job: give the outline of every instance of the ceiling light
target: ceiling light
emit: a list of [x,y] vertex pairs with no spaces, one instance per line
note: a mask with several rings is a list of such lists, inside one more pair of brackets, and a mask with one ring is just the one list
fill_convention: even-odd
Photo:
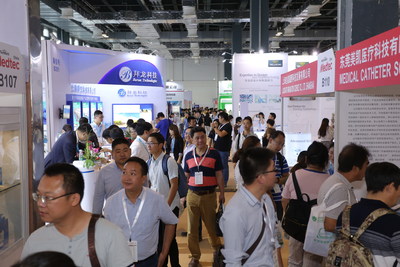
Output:
[[103,32],[101,36],[104,38],[109,38],[109,35],[105,32]]
[[318,53],[315,49],[312,53],[313,56],[318,56]]
[[224,51],[226,52],[224,52],[220,55],[224,56],[227,55],[227,54],[232,56],[232,54],[228,52]]
[[299,53],[295,50],[293,50],[292,52],[293,54],[297,54]]
[[278,31],[275,36],[279,37],[280,36],[284,33],[280,31]]
[[259,54],[263,54],[264,52],[263,48],[262,50],[261,48],[259,51]]

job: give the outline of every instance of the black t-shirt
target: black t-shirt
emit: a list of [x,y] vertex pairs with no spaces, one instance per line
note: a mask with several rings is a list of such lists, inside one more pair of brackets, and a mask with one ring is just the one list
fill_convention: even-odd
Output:
[[201,117],[197,119],[196,117],[196,126],[202,126],[203,125],[203,121],[202,117]]
[[206,126],[210,126],[212,122],[212,120],[209,116],[205,116],[204,119],[204,125]]
[[215,142],[214,148],[220,151],[225,152],[229,152],[231,148],[232,140],[231,136],[232,134],[232,126],[229,122],[227,123],[219,126],[218,129],[221,131],[226,131],[228,134],[223,137],[218,136],[217,140]]

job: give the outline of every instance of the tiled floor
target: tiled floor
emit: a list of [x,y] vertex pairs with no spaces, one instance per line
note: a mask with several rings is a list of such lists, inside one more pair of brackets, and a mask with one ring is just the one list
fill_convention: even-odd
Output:
[[[180,266],[184,267],[188,266],[190,259],[189,257],[190,253],[187,246],[187,237],[181,237],[181,232],[186,231],[187,225],[187,213],[186,209],[179,219],[179,222],[177,228],[177,240],[179,248],[180,258]],[[202,254],[200,261],[201,265],[204,267],[212,266],[212,257],[213,259],[212,251],[208,238],[207,231],[203,223],[203,239],[200,243]],[[225,193],[226,203],[230,200],[234,193],[235,183],[233,177],[233,169],[231,163],[229,163],[231,168],[230,169],[230,179],[228,183],[227,191],[232,191]],[[284,266],[287,266],[287,261],[288,251],[287,240],[285,240],[285,244],[282,249],[282,255]]]

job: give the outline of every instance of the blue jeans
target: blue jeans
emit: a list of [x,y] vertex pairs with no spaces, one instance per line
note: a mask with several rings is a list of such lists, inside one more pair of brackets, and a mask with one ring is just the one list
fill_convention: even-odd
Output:
[[228,163],[230,152],[228,151],[218,151],[220,155],[222,161],[223,171],[222,169],[223,173],[224,183],[226,187],[229,177],[229,168]]
[[157,267],[158,261],[158,255],[156,252],[155,254],[149,257],[134,264],[135,267]]

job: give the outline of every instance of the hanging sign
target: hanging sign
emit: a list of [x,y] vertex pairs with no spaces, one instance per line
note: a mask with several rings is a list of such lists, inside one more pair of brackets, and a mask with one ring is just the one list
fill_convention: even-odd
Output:
[[334,92],[335,84],[335,56],[332,48],[318,55],[318,61],[317,84],[317,93],[329,93]]
[[20,53],[18,48],[4,43],[0,42],[0,92],[15,93],[21,93],[25,91],[25,87],[24,70],[23,59]]
[[317,60],[313,62],[296,69],[281,75],[281,97],[299,96],[304,95],[316,94],[317,82],[317,64],[318,66]]
[[373,87],[386,86],[391,85],[400,84],[400,26],[393,29],[346,48],[336,52],[336,90],[339,91]]

